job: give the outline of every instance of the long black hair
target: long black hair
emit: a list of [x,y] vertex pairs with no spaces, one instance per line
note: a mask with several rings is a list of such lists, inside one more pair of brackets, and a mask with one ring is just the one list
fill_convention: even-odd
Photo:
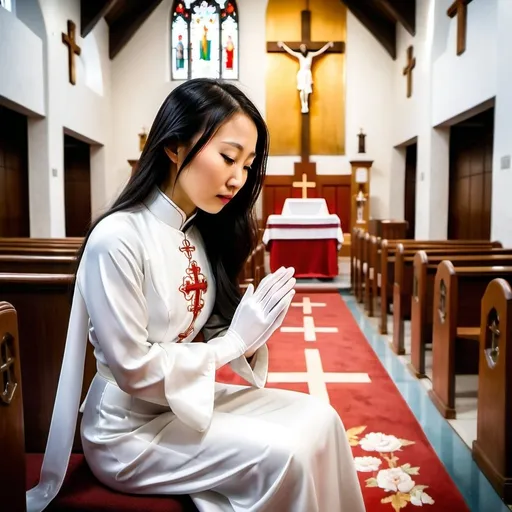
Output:
[[267,127],[262,117],[252,102],[234,85],[217,80],[201,78],[189,80],[176,88],[169,94],[157,113],[135,171],[119,196],[107,212],[93,222],[78,253],[77,262],[78,267],[90,234],[96,225],[104,218],[117,211],[129,209],[143,202],[155,187],[159,187],[169,179],[170,161],[163,148],[183,145],[189,148],[193,139],[201,134],[199,139],[190,149],[176,175],[175,180],[223,124],[238,112],[246,115],[256,124],[257,134],[256,155],[244,185],[230,202],[218,214],[209,214],[199,209],[193,222],[203,238],[205,249],[215,277],[217,289],[215,311],[229,322],[240,300],[238,277],[246,260],[258,243],[258,230],[254,212],[254,205],[261,190],[266,170],[269,139]]

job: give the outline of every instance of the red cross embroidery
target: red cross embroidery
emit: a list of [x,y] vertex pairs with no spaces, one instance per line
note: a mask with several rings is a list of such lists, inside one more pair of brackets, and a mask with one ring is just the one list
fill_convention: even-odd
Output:
[[194,247],[196,246],[192,246],[189,240],[185,238],[182,243],[182,247],[180,247],[180,251],[184,253],[189,260],[192,258],[192,252],[194,252],[196,248]]
[[189,304],[188,311],[192,312],[193,316],[187,329],[178,335],[180,341],[188,337],[193,331],[195,322],[204,306],[203,293],[207,292],[207,282],[205,276],[201,273],[201,269],[195,260],[192,260],[192,254],[195,250],[195,247],[191,245],[189,241],[185,238],[179,251],[183,251],[189,260],[189,265],[186,271],[187,275],[183,277],[183,282],[179,289],[183,294]]

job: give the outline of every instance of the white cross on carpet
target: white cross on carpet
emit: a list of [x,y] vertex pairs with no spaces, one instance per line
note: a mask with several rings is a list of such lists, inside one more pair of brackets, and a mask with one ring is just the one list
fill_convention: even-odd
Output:
[[316,341],[316,333],[337,333],[338,329],[335,327],[316,327],[312,316],[303,316],[303,327],[281,327],[280,331],[284,333],[304,333],[304,340],[312,342],[312,341]]
[[269,372],[267,382],[272,383],[298,383],[307,382],[310,394],[324,400],[329,403],[329,398],[326,385],[328,383],[371,383],[368,373],[348,373],[324,372],[320,355],[319,350],[315,349],[305,349],[306,372]]
[[311,315],[312,313],[312,307],[326,307],[326,303],[313,303],[311,302],[309,297],[305,296],[302,301],[303,302],[292,302],[291,306],[294,307],[302,307],[303,309],[303,314]]

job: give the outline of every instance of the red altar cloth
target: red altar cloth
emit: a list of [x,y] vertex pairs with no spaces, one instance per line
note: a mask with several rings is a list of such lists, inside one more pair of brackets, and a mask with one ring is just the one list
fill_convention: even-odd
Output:
[[295,267],[295,277],[300,278],[332,278],[338,276],[338,241],[333,239],[283,240],[279,239],[270,241],[267,247],[270,253],[270,268],[272,273],[282,266]]

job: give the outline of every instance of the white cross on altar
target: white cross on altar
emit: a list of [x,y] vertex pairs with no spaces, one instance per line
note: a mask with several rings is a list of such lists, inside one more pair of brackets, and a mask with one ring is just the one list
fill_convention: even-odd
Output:
[[338,329],[335,327],[315,327],[313,316],[303,316],[304,327],[281,327],[279,331],[286,333],[304,333],[304,341],[316,341],[316,333],[337,333]]
[[300,383],[305,382],[308,384],[309,394],[317,397],[329,403],[329,398],[326,385],[328,383],[371,383],[368,373],[358,373],[324,372],[320,355],[318,349],[305,349],[306,372],[272,372],[268,374],[267,382],[274,383]]
[[311,303],[310,298],[308,297],[304,297],[302,302],[294,302],[290,305],[293,307],[303,307],[303,314],[306,314],[311,315],[312,313],[312,307],[326,307],[326,303]]

